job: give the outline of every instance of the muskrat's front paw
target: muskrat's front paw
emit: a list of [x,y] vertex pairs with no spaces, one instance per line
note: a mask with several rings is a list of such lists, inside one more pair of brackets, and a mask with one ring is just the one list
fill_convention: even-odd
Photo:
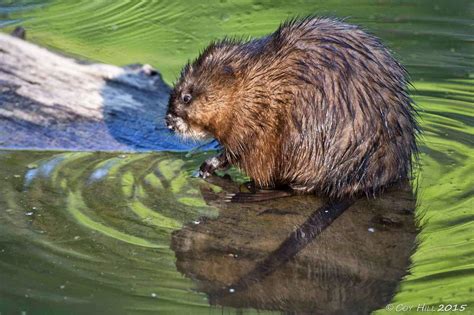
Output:
[[199,171],[197,175],[199,177],[206,178],[214,174],[216,170],[223,170],[227,168],[228,168],[229,164],[225,158],[225,154],[222,154],[215,156],[208,159],[201,165]]
[[213,171],[213,170],[210,169],[208,164],[207,163],[203,163],[200,168],[197,175],[202,178],[204,179],[212,175]]
[[212,175],[215,171],[217,167],[216,167],[211,158],[202,163],[199,169],[198,176],[204,179]]

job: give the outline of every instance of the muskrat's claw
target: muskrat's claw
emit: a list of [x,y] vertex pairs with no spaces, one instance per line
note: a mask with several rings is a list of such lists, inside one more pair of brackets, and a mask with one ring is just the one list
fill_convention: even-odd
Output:
[[232,202],[232,198],[236,195],[233,193],[230,193],[226,194],[226,195],[224,199],[225,202]]
[[201,165],[198,173],[198,177],[206,178],[212,175],[213,175],[216,170],[224,169],[228,167],[228,163],[226,159],[224,154],[220,154],[218,155],[210,158],[204,161]]
[[206,160],[206,161],[202,163],[198,172],[198,177],[200,177],[204,179],[210,176],[215,172],[216,168],[210,163]]

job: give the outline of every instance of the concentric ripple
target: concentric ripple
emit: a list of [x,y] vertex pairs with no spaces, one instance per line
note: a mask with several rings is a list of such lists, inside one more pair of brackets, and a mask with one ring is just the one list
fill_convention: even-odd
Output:
[[[27,152],[4,151],[0,153],[1,177],[4,181],[1,186],[0,221],[3,227],[0,232],[1,295],[21,299],[26,297],[31,303],[26,310],[38,303],[44,307],[57,303],[76,304],[86,310],[92,305],[104,305],[105,309],[115,305],[116,310],[136,309],[155,305],[158,298],[161,306],[179,303],[180,307],[205,305],[206,301],[202,295],[191,291],[193,284],[178,273],[174,266],[174,254],[169,248],[170,232],[180,228],[182,224],[202,216],[211,217],[216,216],[216,209],[206,206],[198,186],[204,184],[189,176],[196,164],[183,159],[183,155],[173,154],[131,154]],[[118,301],[112,304],[103,302],[111,299]],[[208,189],[219,189],[209,184]]]

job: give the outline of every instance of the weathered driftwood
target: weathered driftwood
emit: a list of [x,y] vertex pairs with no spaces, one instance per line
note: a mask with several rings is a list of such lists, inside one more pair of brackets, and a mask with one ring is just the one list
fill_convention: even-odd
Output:
[[167,131],[163,122],[163,118],[170,88],[163,82],[160,74],[149,66],[134,65],[121,68],[113,65],[84,63],[55,53],[15,37],[0,33],[0,147],[15,148],[65,149],[82,150],[133,150],[186,149],[196,144],[185,144]]
[[[415,246],[416,229],[414,219],[415,199],[408,186],[391,189],[375,200],[360,199],[314,240],[311,235],[295,232],[304,222],[308,222],[312,213],[324,201],[313,196],[300,196],[253,204],[240,204],[222,203],[222,197],[217,197],[211,192],[203,190],[203,194],[209,203],[220,209],[218,218],[192,223],[173,233],[172,248],[176,253],[178,270],[197,282],[199,290],[207,293],[212,304],[226,306],[276,310],[301,314],[367,314],[389,302],[396,290],[400,280],[407,272],[410,256]],[[216,177],[212,177],[222,188],[227,185]],[[301,249],[300,244],[309,238],[311,243]],[[289,242],[292,234],[299,236]],[[229,191],[235,191],[235,187],[228,187]]]

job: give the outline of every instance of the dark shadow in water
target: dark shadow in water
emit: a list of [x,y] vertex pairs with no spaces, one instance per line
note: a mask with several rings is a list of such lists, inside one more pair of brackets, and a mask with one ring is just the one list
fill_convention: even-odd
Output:
[[118,144],[109,134],[103,122],[99,122],[85,119],[73,112],[68,111],[63,108],[56,108],[53,116],[51,115],[49,107],[37,101],[24,96],[17,92],[20,86],[0,81],[0,109],[7,112],[21,111],[25,117],[34,118],[34,120],[22,119],[17,116],[10,117],[6,116],[0,117],[0,147],[19,149],[27,148],[30,149],[56,149],[79,150],[127,150],[126,146]]
[[[22,95],[19,91],[23,86],[9,82],[0,80],[0,147],[11,148],[80,150],[142,151],[188,151],[196,148],[207,149],[214,149],[218,146],[216,141],[206,143],[193,141],[185,141],[167,129],[164,120],[170,89],[163,81],[160,74],[149,66],[133,65],[125,67],[122,75],[107,79],[102,86],[99,79],[89,89],[92,94],[99,92],[101,99],[94,100],[95,104],[88,104],[88,100],[84,100],[84,108],[77,109],[66,105],[71,100],[64,100],[64,104],[48,105]],[[9,75],[9,70],[0,69]]]
[[289,312],[319,314],[366,314],[387,304],[393,296],[402,277],[406,275],[417,232],[414,220],[415,199],[408,186],[389,190],[379,198],[371,200],[359,200],[314,240],[311,228],[316,214],[310,211],[322,205],[322,200],[312,196],[295,197],[251,205],[222,204],[219,197],[203,190],[208,202],[222,209],[217,220],[206,220],[188,225],[173,234],[171,247],[176,253],[178,270],[196,282],[199,290],[207,293],[211,304],[241,308],[251,308]]

